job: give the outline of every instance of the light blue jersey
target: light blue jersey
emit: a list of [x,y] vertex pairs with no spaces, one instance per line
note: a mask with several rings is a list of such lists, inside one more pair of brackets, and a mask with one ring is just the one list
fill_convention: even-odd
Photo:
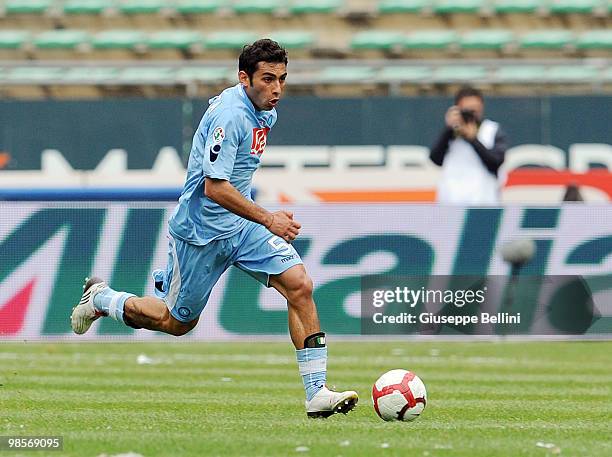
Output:
[[173,237],[191,244],[202,246],[216,239],[226,239],[244,228],[248,221],[224,208],[205,196],[204,187],[206,177],[228,180],[245,198],[251,200],[251,186],[253,174],[259,166],[261,157],[265,147],[268,132],[275,123],[277,118],[276,110],[258,111],[247,96],[242,85],[239,84],[225,90],[218,96],[209,101],[210,105],[203,117],[194,136],[188,167],[186,181],[178,204],[169,222],[169,229]]

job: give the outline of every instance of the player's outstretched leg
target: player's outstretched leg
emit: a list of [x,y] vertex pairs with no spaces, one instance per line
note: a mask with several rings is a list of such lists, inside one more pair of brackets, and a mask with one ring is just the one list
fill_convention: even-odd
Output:
[[295,347],[299,370],[302,377],[306,394],[305,404],[308,417],[328,417],[335,413],[341,413],[346,414],[356,406],[359,397],[355,391],[336,392],[329,390],[326,386],[327,347],[324,334],[320,329],[316,307],[312,298],[312,282],[304,269],[303,265],[295,265],[279,275],[272,276],[269,283],[287,299],[288,305],[289,326],[291,337]]
[[84,290],[78,305],[73,310],[71,317],[71,325],[74,332],[78,334],[83,334],[87,332],[95,320],[105,315],[134,328],[143,328],[162,332],[177,336],[183,335],[190,331],[197,323],[198,319],[185,323],[177,321],[170,313],[164,302],[160,299],[152,297],[137,297],[133,294],[112,290],[101,278],[93,277],[85,281]]

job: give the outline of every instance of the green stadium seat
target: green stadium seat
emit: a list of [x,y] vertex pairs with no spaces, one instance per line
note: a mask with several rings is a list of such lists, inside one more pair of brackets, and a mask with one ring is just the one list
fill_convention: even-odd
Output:
[[487,75],[486,69],[484,66],[474,65],[466,65],[464,66],[439,66],[434,72],[432,79],[437,82],[459,82],[470,83],[479,80],[486,79]]
[[228,68],[224,67],[185,67],[177,70],[174,75],[177,81],[195,81],[205,83],[217,83],[225,81],[227,78],[228,72]]
[[8,15],[15,14],[23,14],[42,15],[48,12],[53,4],[52,0],[6,0],[4,3],[5,11]]
[[23,45],[29,41],[30,37],[30,32],[19,30],[0,30],[0,49],[20,49]]
[[543,0],[496,0],[493,9],[496,14],[535,14],[543,6]]
[[314,34],[308,31],[290,30],[273,32],[270,37],[282,45],[285,49],[306,49],[312,46],[315,42]]
[[373,79],[375,75],[374,71],[371,67],[361,66],[332,66],[324,68],[318,76],[318,82],[326,84],[330,84],[358,83]]
[[162,0],[123,0],[118,6],[121,13],[126,15],[147,14],[158,14],[167,4]]
[[169,67],[140,67],[136,68],[124,68],[117,76],[118,82],[130,84],[140,84],[144,82],[149,83],[166,83],[174,81],[173,69]]
[[101,15],[108,7],[112,5],[108,0],[65,0],[63,4],[63,10],[66,15]]
[[523,35],[520,40],[520,46],[523,48],[554,49],[562,49],[573,43],[573,34],[568,30],[539,30],[537,31],[529,32]]
[[366,49],[390,50],[398,47],[403,44],[404,40],[403,34],[400,32],[378,30],[376,31],[366,31],[355,34],[351,40],[350,47],[355,50]]
[[89,84],[104,83],[117,78],[119,71],[117,68],[109,67],[92,67],[89,66],[85,67],[80,67],[69,69],[63,74],[61,78],[63,82],[76,84],[77,83],[87,83]]
[[215,13],[219,9],[221,4],[221,0],[178,0],[174,5],[175,10],[181,14],[187,15],[194,14],[210,14]]
[[612,30],[608,29],[604,29],[600,30],[592,30],[581,33],[578,37],[576,41],[577,48],[582,49],[612,49]]
[[61,76],[64,70],[62,68],[54,67],[17,67],[7,71],[5,75],[5,80],[12,82],[28,82],[30,81],[42,84],[46,82],[60,79]]
[[549,7],[550,12],[554,14],[592,14],[600,3],[600,0],[551,0]]
[[93,36],[92,45],[95,49],[134,49],[145,44],[146,42],[146,37],[143,32],[132,30],[108,30],[97,33]]
[[436,14],[456,14],[460,13],[465,14],[476,14],[480,12],[485,4],[485,0],[439,0],[435,5],[433,9]]
[[513,65],[509,66],[504,66],[497,69],[495,76],[496,82],[506,83],[511,82],[523,83],[526,82],[537,82],[545,79],[546,73],[545,67],[538,65]]
[[279,9],[282,3],[278,0],[237,0],[232,6],[233,11],[237,14],[272,14]]
[[376,76],[377,81],[382,82],[409,82],[422,83],[430,80],[432,73],[431,68],[423,66],[390,66],[388,67],[384,67]]
[[459,38],[456,32],[452,30],[421,30],[410,33],[404,43],[404,46],[408,49],[445,49],[458,42]]
[[85,31],[79,30],[53,30],[38,34],[35,39],[34,42],[37,48],[42,49],[75,49],[89,42],[89,36]]
[[190,30],[165,30],[157,32],[151,34],[148,41],[148,44],[151,49],[188,49],[194,45],[202,43],[203,37],[199,32]]
[[329,14],[337,12],[343,4],[343,0],[293,0],[289,6],[289,12],[292,14]]
[[419,13],[424,10],[426,6],[430,3],[425,0],[381,0],[378,4],[378,12],[381,14],[390,14],[413,13]]
[[509,30],[501,30],[489,29],[487,30],[476,30],[465,33],[460,41],[461,47],[464,49],[486,49],[501,50],[508,46],[514,39],[513,33]]
[[561,66],[553,66],[548,69],[547,75],[547,79],[557,82],[572,83],[591,83],[598,78],[598,70],[592,66],[578,65],[565,65]]
[[245,45],[251,43],[257,39],[257,35],[255,33],[240,31],[217,31],[219,32],[214,32],[207,36],[204,41],[206,48],[211,49],[240,49]]

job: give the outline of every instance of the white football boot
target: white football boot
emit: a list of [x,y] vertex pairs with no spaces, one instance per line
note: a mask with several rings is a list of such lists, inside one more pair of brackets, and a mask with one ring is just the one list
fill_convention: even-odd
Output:
[[71,316],[71,327],[75,334],[83,334],[87,332],[95,320],[105,315],[105,314],[95,309],[93,301],[95,295],[100,291],[108,286],[102,279],[96,277],[86,278],[83,287],[84,291],[78,305],[74,307]]
[[323,386],[311,400],[305,402],[308,417],[313,418],[326,418],[335,413],[340,413],[345,414],[354,409],[358,401],[358,394],[354,391],[335,392],[328,389],[327,386]]

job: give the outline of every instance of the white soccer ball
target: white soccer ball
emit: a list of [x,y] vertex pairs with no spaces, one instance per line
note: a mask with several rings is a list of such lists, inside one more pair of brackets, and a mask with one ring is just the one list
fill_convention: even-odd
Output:
[[409,371],[401,369],[395,369],[385,373],[373,384],[372,397],[374,408],[379,417],[386,421],[391,421],[395,420],[404,421],[411,421],[419,417],[426,405],[427,399],[426,389],[424,384],[420,378],[413,373]]

